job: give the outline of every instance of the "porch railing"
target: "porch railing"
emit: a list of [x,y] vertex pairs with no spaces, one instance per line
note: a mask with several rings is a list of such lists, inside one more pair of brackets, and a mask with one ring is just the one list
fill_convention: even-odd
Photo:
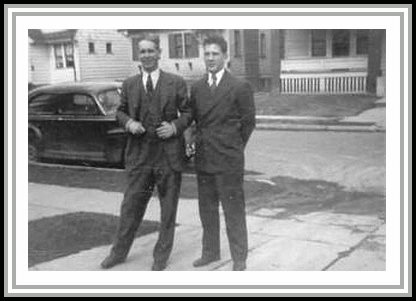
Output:
[[353,73],[332,74],[330,73],[320,74],[281,74],[280,85],[281,94],[365,94],[367,91],[367,76],[366,72],[357,72]]

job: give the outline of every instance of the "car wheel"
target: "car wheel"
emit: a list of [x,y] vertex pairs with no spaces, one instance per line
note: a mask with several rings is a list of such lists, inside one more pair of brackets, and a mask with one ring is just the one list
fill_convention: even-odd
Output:
[[28,148],[28,158],[29,162],[37,162],[38,160],[38,151],[35,145],[31,143],[29,143]]

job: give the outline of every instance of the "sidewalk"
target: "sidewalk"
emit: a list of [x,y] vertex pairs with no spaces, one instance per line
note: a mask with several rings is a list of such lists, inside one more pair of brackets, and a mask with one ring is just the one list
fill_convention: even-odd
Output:
[[[260,209],[247,216],[249,235],[249,254],[247,264],[247,271],[374,271],[385,270],[385,223],[375,216],[343,214],[322,211],[282,218],[276,217],[283,209]],[[43,217],[80,211],[106,213],[117,215],[122,197],[121,193],[111,193],[93,189],[70,188],[59,186],[29,183],[29,221]],[[222,216],[222,226],[221,241],[222,251],[221,260],[201,268],[194,268],[191,262],[200,256],[202,234],[196,199],[180,199],[179,204],[174,248],[166,271],[230,271],[232,265]],[[31,267],[29,271],[95,271],[100,270],[99,264],[109,252],[111,246],[102,246]],[[126,261],[108,271],[149,271],[152,263],[152,252],[158,233],[153,233],[136,239]],[[159,221],[159,204],[154,198],[150,203],[144,219]]]
[[364,111],[358,115],[341,118],[337,117],[323,117],[301,116],[267,116],[263,115],[257,116],[257,122],[256,129],[263,130],[274,130],[323,131],[350,131],[373,132],[385,132],[386,128],[386,102],[385,97],[377,101],[374,108]]

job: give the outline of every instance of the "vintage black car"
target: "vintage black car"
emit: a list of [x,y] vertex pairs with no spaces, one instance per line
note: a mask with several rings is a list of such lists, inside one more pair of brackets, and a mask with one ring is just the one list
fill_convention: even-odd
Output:
[[126,134],[124,130],[117,122],[115,116],[116,110],[120,102],[120,93],[121,83],[115,82],[87,82],[83,83],[74,83],[56,84],[39,87],[29,92],[28,123],[29,150],[29,161],[34,161],[50,159],[68,160],[82,162],[97,162],[122,166],[126,139]]

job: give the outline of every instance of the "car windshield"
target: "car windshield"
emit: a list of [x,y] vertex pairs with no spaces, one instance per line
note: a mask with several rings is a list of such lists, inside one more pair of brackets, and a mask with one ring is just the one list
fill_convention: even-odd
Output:
[[116,89],[112,89],[114,90],[109,90],[102,92],[98,94],[98,99],[105,112],[107,115],[114,114],[120,104],[120,94],[118,90]]

